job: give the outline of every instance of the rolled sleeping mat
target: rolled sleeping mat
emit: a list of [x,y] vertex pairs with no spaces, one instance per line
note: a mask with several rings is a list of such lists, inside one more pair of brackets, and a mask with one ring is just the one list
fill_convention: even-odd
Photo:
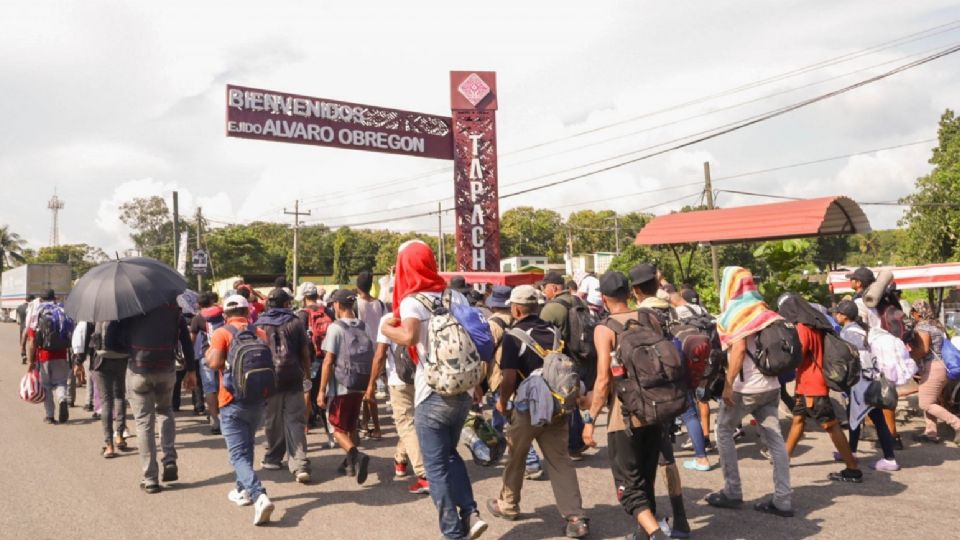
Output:
[[865,305],[870,308],[875,308],[883,297],[888,285],[893,281],[894,275],[888,270],[882,270],[877,275],[877,280],[868,287],[863,297]]

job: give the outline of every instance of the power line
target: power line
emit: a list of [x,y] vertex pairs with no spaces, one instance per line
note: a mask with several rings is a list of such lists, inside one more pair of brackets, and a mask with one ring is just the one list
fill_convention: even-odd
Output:
[[[508,156],[621,125],[704,102],[755,88],[842,63],[896,46],[902,45],[960,29],[960,19],[952,21],[890,40],[856,51],[821,61],[760,80],[745,84],[716,93],[619,121],[507,152],[502,156]],[[384,187],[389,187],[450,171],[450,167],[446,166],[402,179],[394,179],[348,192],[342,192],[306,198],[305,201],[322,200],[335,200],[350,196],[354,196]],[[888,61],[879,64],[816,82],[716,110],[705,114],[710,114],[818,84],[893,62]],[[521,163],[526,163],[551,156],[542,156]],[[379,198],[396,192],[366,198]],[[701,115],[696,115],[680,121],[684,121]],[[616,138],[632,135],[628,134]],[[594,143],[589,146],[601,143]]]
[[[902,203],[898,201],[853,201],[862,206],[893,206],[918,207],[960,208],[960,203]],[[754,192],[735,190],[718,190],[721,192],[750,196],[786,200],[806,200],[801,197],[767,194]]]

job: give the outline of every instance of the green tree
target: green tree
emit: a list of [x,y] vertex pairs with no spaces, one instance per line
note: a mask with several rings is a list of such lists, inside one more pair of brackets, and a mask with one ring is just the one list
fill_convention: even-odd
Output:
[[569,214],[566,224],[572,233],[574,254],[605,252],[616,252],[616,224],[618,220],[617,214],[610,210],[595,211],[591,210],[583,210]]
[[130,236],[136,248],[142,255],[155,258],[173,266],[173,226],[171,213],[164,199],[159,196],[136,198],[120,205],[120,220],[133,231]]
[[18,234],[10,230],[9,225],[2,225],[0,228],[0,273],[7,268],[11,268],[25,262],[25,258],[23,252],[26,246],[26,241]]
[[524,255],[547,256],[551,262],[562,262],[565,249],[565,235],[562,218],[558,212],[546,209],[535,209],[527,206],[510,209],[503,213],[500,220],[501,254],[503,258]]
[[804,238],[764,242],[754,252],[754,258],[764,261],[769,271],[766,275],[760,276],[758,287],[760,292],[769,305],[774,306],[779,296],[786,292],[796,293],[809,300],[824,303],[829,300],[829,288],[824,284],[811,279],[812,274],[816,273],[816,268],[810,261],[813,254],[813,244]]
[[929,174],[917,179],[914,192],[899,201],[909,206],[900,222],[908,230],[902,252],[911,263],[920,264],[945,262],[960,257],[960,209],[957,203],[960,199],[960,119],[948,108],[940,118],[938,134],[938,145],[933,151],[929,162],[935,167]]
[[837,269],[840,264],[844,263],[850,252],[851,248],[851,240],[849,236],[843,235],[834,235],[814,238],[813,245],[812,261],[818,268],[831,271]]
[[210,261],[215,277],[220,278],[236,275],[269,273],[274,274],[279,274],[283,272],[282,262],[279,268],[271,265],[271,260],[265,245],[247,226],[236,225],[210,230],[203,238],[210,255]]
[[107,260],[108,256],[101,248],[84,244],[66,244],[66,245],[43,247],[28,261],[34,263],[61,263],[70,265],[73,279],[77,279],[83,275],[91,268]]

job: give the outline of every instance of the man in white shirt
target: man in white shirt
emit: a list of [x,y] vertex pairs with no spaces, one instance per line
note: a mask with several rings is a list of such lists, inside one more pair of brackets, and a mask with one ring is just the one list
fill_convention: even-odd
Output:
[[[409,476],[408,466],[413,469],[416,479],[408,488],[410,494],[429,494],[429,487],[414,424],[414,402],[415,392],[414,385],[401,379],[397,372],[395,356],[397,347],[383,333],[381,329],[382,324],[392,318],[392,313],[386,313],[377,326],[378,332],[372,372],[377,373],[385,367],[391,408],[399,439],[394,454],[395,470],[395,479],[401,480]],[[376,383],[372,377],[364,398],[366,402],[376,404]]]

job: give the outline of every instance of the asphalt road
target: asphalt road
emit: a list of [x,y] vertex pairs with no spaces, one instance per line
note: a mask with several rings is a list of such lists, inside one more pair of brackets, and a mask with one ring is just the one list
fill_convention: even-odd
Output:
[[[364,445],[372,457],[370,478],[364,487],[335,473],[343,453],[320,447],[325,440],[323,433],[311,433],[309,440],[315,483],[299,486],[286,471],[263,471],[259,474],[277,508],[269,527],[254,528],[251,508],[238,508],[225,499],[234,482],[222,438],[208,435],[203,420],[186,411],[177,418],[180,480],[158,495],[146,495],[139,490],[139,462],[135,450],[111,461],[100,458],[101,426],[79,407],[72,409],[68,425],[44,426],[42,406],[19,401],[16,390],[23,371],[15,342],[16,326],[0,323],[0,424],[4,432],[0,446],[0,486],[4,508],[0,515],[0,538],[62,539],[79,538],[360,538],[416,539],[439,538],[434,508],[429,497],[406,494],[406,482],[392,482],[392,449],[396,438],[386,418],[384,440]],[[863,485],[829,483],[826,474],[841,467],[832,462],[830,441],[811,424],[812,435],[801,443],[791,469],[796,517],[787,519],[759,514],[746,505],[740,510],[715,510],[701,501],[708,492],[721,488],[722,478],[719,469],[704,473],[681,470],[685,499],[695,538],[726,539],[867,538],[957,538],[957,502],[960,498],[960,449],[953,445],[921,446],[912,442],[897,456],[904,470],[893,473],[866,471]],[[619,538],[631,531],[631,520],[617,504],[604,448],[577,464],[584,503],[592,524],[592,538]],[[546,480],[525,483],[519,522],[498,521],[480,510],[491,526],[484,538],[539,539],[562,537],[563,524],[552,503],[552,492]],[[759,456],[756,434],[748,427],[748,437],[739,446],[746,501],[751,502],[771,492],[771,466]],[[501,469],[470,466],[469,470],[479,504],[498,494]],[[919,421],[915,418],[900,428],[906,440],[922,428]],[[866,442],[859,457],[864,463],[876,458],[872,443]],[[657,486],[659,508],[670,509],[663,485]],[[678,452],[678,460],[690,457],[688,452]],[[606,439],[599,428],[597,441]]]

